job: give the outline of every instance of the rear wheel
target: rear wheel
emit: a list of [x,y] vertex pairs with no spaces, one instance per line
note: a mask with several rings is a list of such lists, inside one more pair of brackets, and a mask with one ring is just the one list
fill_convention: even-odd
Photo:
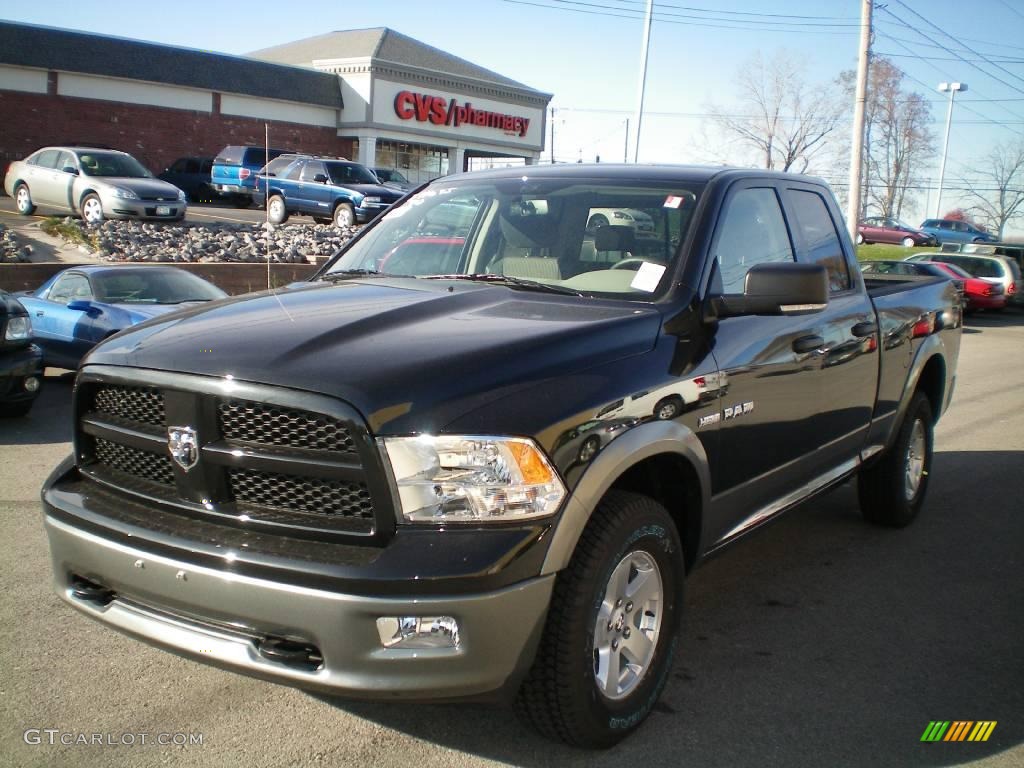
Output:
[[870,522],[891,527],[905,527],[916,517],[926,495],[933,452],[933,422],[931,404],[923,392],[915,392],[899,430],[895,443],[874,465],[860,472],[858,479],[858,493],[863,516]]
[[338,227],[350,227],[356,225],[356,220],[353,207],[347,203],[340,203],[335,209],[333,219],[334,225]]
[[594,214],[589,220],[587,224],[587,229],[592,230],[602,226],[608,225],[609,221],[603,214]]
[[683,595],[684,561],[679,538],[672,519],[661,505],[642,495],[613,491],[602,500],[583,533],[567,568],[558,575],[537,657],[518,695],[516,706],[519,716],[547,737],[582,747],[609,747],[636,729],[652,710],[665,685],[675,648]]
[[268,215],[268,219],[271,224],[280,224],[286,221],[289,215],[283,198],[279,195],[273,195],[270,199],[267,205]]
[[88,224],[97,224],[102,222],[104,218],[104,211],[99,197],[95,193],[90,193],[83,198],[81,205],[81,212],[83,220]]
[[30,192],[26,184],[20,184],[15,191],[15,198],[17,210],[20,215],[30,215],[36,210],[36,206],[32,201]]
[[859,245],[865,243],[864,238],[862,234],[858,233],[856,236],[856,243]]

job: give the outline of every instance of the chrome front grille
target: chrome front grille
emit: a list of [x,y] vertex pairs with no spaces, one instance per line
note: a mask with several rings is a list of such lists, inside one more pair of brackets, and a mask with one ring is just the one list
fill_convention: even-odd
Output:
[[347,429],[336,420],[322,414],[268,405],[262,403],[228,400],[219,403],[220,430],[224,438],[232,442],[254,443],[268,446],[344,452],[349,453],[354,450],[354,444]]
[[[78,464],[83,475],[110,488],[145,497],[192,516],[205,515],[235,524],[294,535],[297,530],[322,531],[337,536],[379,536],[394,529],[394,513],[383,466],[357,413],[344,403],[318,395],[304,395],[265,386],[232,383],[232,397],[225,397],[211,378],[172,374],[139,372],[140,382],[112,380],[113,375],[91,382],[88,370],[82,370],[76,389],[78,424],[75,441]],[[172,456],[168,432],[170,427],[189,432],[198,447],[198,460],[192,465],[193,455]],[[126,378],[118,368],[115,379]]]

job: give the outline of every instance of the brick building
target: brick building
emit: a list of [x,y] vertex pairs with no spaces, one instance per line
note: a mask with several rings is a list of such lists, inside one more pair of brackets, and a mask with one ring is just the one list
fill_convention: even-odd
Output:
[[256,52],[241,57],[66,30],[0,21],[0,167],[44,145],[73,143],[106,146],[130,152],[156,173],[181,156],[213,156],[227,144],[263,144],[268,129],[272,146],[353,158],[369,165],[397,168],[415,182],[501,158],[534,163],[543,149],[546,109],[550,96],[386,28],[335,32]]

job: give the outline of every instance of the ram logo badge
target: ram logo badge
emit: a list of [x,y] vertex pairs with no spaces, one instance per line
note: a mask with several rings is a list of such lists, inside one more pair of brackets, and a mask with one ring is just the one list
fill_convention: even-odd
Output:
[[168,427],[168,446],[171,456],[178,465],[187,471],[194,467],[198,460],[198,448],[196,431],[190,427],[173,427]]
[[736,418],[742,415],[746,415],[750,413],[754,410],[754,401],[749,401],[730,407],[726,407],[723,412],[723,418],[725,421]]

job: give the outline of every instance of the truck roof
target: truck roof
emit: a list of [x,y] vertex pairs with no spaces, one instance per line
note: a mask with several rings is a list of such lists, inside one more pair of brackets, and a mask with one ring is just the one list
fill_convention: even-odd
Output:
[[805,175],[731,166],[717,166],[670,164],[561,163],[557,164],[545,164],[486,170],[454,175],[445,178],[454,180],[469,177],[483,179],[497,179],[527,176],[534,178],[587,178],[620,179],[624,181],[664,181],[704,183],[722,175],[749,177],[762,177],[766,179],[783,179],[819,184],[825,183],[822,179]]

